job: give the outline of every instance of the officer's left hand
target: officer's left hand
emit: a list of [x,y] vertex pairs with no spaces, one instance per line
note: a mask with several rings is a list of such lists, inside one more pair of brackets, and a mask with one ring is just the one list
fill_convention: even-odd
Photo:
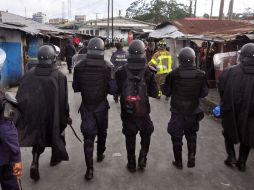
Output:
[[19,163],[15,163],[13,166],[13,175],[17,176],[19,178],[23,177],[22,176],[22,164],[20,161]]
[[69,116],[67,119],[67,124],[72,125],[72,120]]

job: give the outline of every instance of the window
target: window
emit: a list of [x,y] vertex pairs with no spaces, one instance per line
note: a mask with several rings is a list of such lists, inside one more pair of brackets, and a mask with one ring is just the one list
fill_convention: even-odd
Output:
[[86,30],[86,34],[89,35],[89,30]]
[[99,30],[95,30],[95,36],[99,36]]
[[94,36],[92,35],[94,35],[94,30],[90,30],[90,35]]

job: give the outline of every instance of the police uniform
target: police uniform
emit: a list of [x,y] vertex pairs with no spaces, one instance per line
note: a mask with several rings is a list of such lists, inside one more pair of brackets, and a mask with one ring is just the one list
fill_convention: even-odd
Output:
[[[128,53],[125,51],[123,49],[122,45],[119,43],[116,44],[117,50],[117,51],[113,53],[110,60],[114,66],[114,69],[115,71],[120,67],[126,64],[127,62],[127,57]],[[114,98],[115,102],[118,102],[118,95],[116,94],[115,93]]]
[[112,67],[109,63],[104,60],[104,42],[98,38],[94,38],[89,41],[88,45],[87,58],[81,61],[76,65],[74,69],[73,82],[72,87],[73,85],[74,92],[81,92],[82,99],[82,103],[79,110],[80,112],[82,121],[81,126],[81,131],[84,137],[84,150],[87,169],[85,176],[85,179],[89,180],[93,178],[93,158],[94,140],[97,135],[97,161],[102,161],[104,157],[103,153],[106,149],[106,142],[108,123],[108,113],[109,105],[107,99],[107,94],[109,93],[113,94],[116,87],[113,80],[111,76]]
[[[150,142],[151,135],[154,130],[153,124],[149,115],[150,111],[150,107],[149,100],[148,96],[153,97],[157,97],[158,91],[157,85],[156,85],[154,73],[150,71],[149,67],[146,67],[145,48],[143,42],[139,40],[135,40],[130,44],[129,50],[128,63],[124,66],[118,69],[115,76],[118,88],[118,93],[120,94],[121,112],[122,125],[123,127],[122,131],[126,138],[126,142],[127,156],[128,162],[127,166],[130,172],[136,172],[136,159],[135,155],[136,141],[136,134],[140,131],[141,141],[141,148],[139,157],[138,162],[139,167],[142,169],[146,167],[147,154],[149,150]],[[126,68],[135,76],[139,75],[140,72],[145,72],[144,77],[147,88],[147,95],[145,98],[145,105],[146,113],[141,117],[136,117],[126,111],[125,104],[124,94],[123,90],[124,84],[127,79],[127,73]]]
[[178,168],[181,169],[182,167],[182,139],[185,134],[187,140],[188,152],[188,167],[194,167],[195,165],[196,144],[197,134],[196,134],[199,129],[199,122],[203,117],[203,111],[199,107],[199,98],[205,97],[208,93],[208,88],[206,84],[205,76],[204,72],[196,69],[193,63],[195,59],[195,53],[192,49],[187,47],[182,49],[179,54],[179,58],[180,66],[167,75],[166,79],[165,84],[164,92],[167,97],[171,97],[171,111],[172,115],[168,125],[168,132],[171,136],[172,141],[173,145],[173,150],[175,158],[175,162],[172,163]]

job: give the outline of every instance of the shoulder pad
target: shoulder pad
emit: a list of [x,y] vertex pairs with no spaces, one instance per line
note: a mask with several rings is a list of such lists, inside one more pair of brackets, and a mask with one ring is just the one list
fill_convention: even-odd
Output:
[[74,67],[78,66],[81,62],[86,61],[87,55],[85,54],[78,54],[76,57],[76,59],[74,63]]
[[17,101],[14,94],[10,92],[5,92],[5,96],[6,100],[14,104],[17,104]]

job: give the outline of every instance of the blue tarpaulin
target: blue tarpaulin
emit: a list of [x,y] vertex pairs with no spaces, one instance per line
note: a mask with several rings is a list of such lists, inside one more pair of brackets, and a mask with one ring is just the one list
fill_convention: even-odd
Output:
[[0,42],[0,48],[4,50],[6,54],[6,59],[3,65],[1,72],[1,77],[0,86],[1,86],[17,85],[18,84],[22,76],[22,66],[21,43],[15,42]]

